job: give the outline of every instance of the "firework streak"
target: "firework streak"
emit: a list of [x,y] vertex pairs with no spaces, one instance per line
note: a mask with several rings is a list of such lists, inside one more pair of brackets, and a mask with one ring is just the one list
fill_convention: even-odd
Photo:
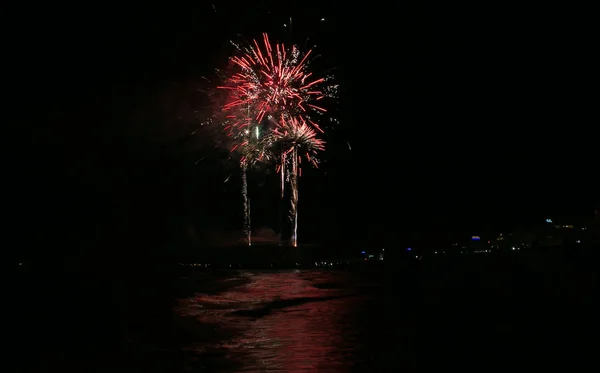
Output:
[[291,193],[291,199],[290,218],[292,222],[292,233],[291,242],[294,247],[297,247],[297,238],[298,216],[298,159],[297,148],[298,147],[294,146],[292,152],[292,163],[290,179]]
[[301,157],[298,152],[304,153],[306,159],[316,167],[318,167],[318,162],[317,153],[325,149],[325,142],[317,138],[315,131],[308,126],[305,121],[300,121],[296,118],[287,119],[282,115],[281,120],[278,124],[277,128],[273,130],[272,135],[283,148],[281,163],[277,170],[282,173],[282,196],[284,175],[286,168],[286,162],[289,154],[290,164],[290,173],[289,177],[291,192],[290,218],[292,225],[291,243],[295,248],[297,244],[298,212],[298,177],[301,176]]
[[251,238],[251,224],[250,205],[250,201],[248,196],[247,187],[247,166],[242,163],[241,165],[242,187],[242,191],[244,207],[244,231],[246,238],[246,240],[249,247],[252,243]]

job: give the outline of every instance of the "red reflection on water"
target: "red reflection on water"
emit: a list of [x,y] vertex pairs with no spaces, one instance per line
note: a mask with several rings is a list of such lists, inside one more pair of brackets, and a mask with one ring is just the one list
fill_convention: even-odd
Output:
[[333,371],[346,366],[343,356],[345,349],[340,322],[336,322],[343,314],[343,307],[348,300],[343,298],[322,300],[324,297],[337,295],[330,291],[314,288],[311,282],[302,278],[297,274],[285,276],[285,288],[281,288],[282,282],[281,276],[264,275],[260,279],[260,285],[257,289],[273,292],[273,294],[283,298],[290,295],[307,298],[306,302],[271,312],[267,317],[263,317],[251,322],[248,329],[238,339],[242,345],[255,346],[249,353],[257,363],[255,367],[259,369],[281,369],[288,372],[326,369]]
[[[227,349],[227,358],[240,361],[244,371],[282,370],[287,372],[314,371],[340,372],[347,371],[352,361],[347,358],[354,350],[358,342],[356,334],[352,328],[351,313],[358,305],[359,298],[349,296],[339,289],[322,289],[315,286],[332,279],[328,273],[291,271],[292,272],[246,273],[251,279],[250,283],[243,286],[233,288],[216,296],[198,296],[182,307],[183,314],[194,315],[204,323],[218,324],[236,330],[231,339],[221,342],[218,347]],[[195,346],[199,351],[206,350],[207,346]],[[203,307],[191,307],[194,303]]]

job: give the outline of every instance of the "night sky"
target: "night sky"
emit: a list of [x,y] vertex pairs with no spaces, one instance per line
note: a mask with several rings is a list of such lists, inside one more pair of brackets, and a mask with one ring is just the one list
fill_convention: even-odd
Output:
[[[17,141],[7,140],[13,155],[8,160],[15,172],[12,219],[27,242],[66,243],[93,242],[107,233],[157,230],[169,226],[172,233],[191,222],[206,231],[241,227],[241,201],[234,182],[222,182],[232,171],[200,138],[189,136],[191,125],[174,119],[179,114],[168,103],[182,96],[191,106],[204,100],[196,94],[185,96],[192,86],[228,62],[229,40],[240,34],[252,39],[267,31],[274,40],[317,45],[321,68],[334,68],[340,88],[339,127],[326,138],[329,145],[320,171],[307,171],[300,181],[300,242],[369,241],[395,242],[398,236],[420,235],[424,232],[476,232],[534,222],[549,215],[592,216],[597,203],[597,158],[593,142],[597,121],[592,100],[595,84],[591,79],[592,54],[587,23],[564,9],[427,9],[357,5],[324,6],[324,2],[238,7],[200,2],[185,7],[145,5],[141,8],[50,8],[23,17],[22,27],[10,42],[11,56],[9,75],[15,114],[9,127],[18,129]],[[276,194],[269,196],[273,176],[254,175],[257,225],[269,225],[276,207]],[[292,16],[292,31],[282,25]]]

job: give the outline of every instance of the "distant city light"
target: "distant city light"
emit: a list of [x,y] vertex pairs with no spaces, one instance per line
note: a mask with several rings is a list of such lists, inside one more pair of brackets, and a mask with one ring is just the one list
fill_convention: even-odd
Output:
[[412,249],[411,248],[407,248],[407,251],[411,251]]
[[480,240],[480,237],[478,236],[472,236],[472,240]]
[[362,250],[361,254],[365,254],[367,252],[363,251]]

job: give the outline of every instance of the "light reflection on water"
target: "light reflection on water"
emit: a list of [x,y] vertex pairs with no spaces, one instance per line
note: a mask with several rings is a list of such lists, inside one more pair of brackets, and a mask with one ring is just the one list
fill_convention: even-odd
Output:
[[369,297],[355,285],[349,287],[351,279],[343,273],[311,271],[284,271],[280,272],[239,272],[234,276],[246,281],[236,281],[235,285],[218,294],[206,294],[198,293],[189,298],[181,300],[177,311],[185,320],[203,325],[210,333],[199,333],[198,338],[185,349],[191,353],[188,369],[195,370],[199,368],[215,370],[248,372],[265,371],[300,372],[312,371],[345,372],[356,362],[356,357],[349,358],[359,345],[359,337],[354,326],[355,309],[366,306]]

